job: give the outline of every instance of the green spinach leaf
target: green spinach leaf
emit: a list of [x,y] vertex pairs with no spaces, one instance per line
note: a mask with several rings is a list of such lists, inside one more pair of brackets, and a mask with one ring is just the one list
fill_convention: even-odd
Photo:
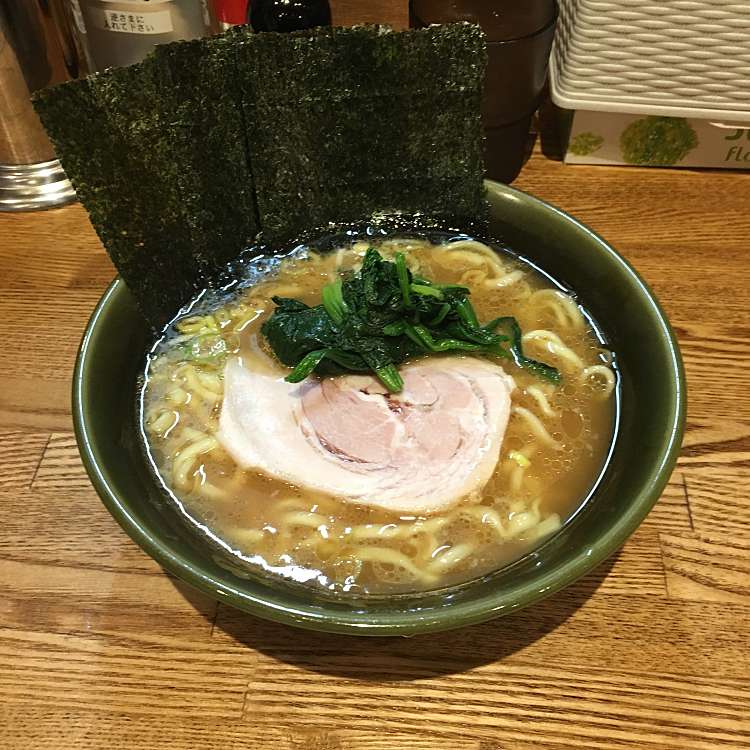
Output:
[[359,273],[351,273],[323,288],[321,305],[311,307],[297,300],[274,297],[277,308],[261,329],[279,360],[294,369],[286,379],[290,382],[300,382],[313,372],[323,376],[349,372],[373,372],[392,393],[401,390],[404,384],[396,368],[412,357],[453,351],[468,352],[512,360],[519,366],[555,383],[560,382],[560,374],[555,368],[524,356],[521,342],[521,330],[514,317],[502,317],[482,326],[469,299],[470,290],[464,286],[435,284],[430,280],[412,275],[402,254],[397,254],[393,263],[383,259],[375,248],[369,248]]

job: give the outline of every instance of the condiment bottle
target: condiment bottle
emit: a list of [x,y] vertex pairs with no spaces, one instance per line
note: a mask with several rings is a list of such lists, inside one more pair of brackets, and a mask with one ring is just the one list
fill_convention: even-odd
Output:
[[80,42],[86,51],[93,68],[100,70],[109,67],[125,66],[142,60],[156,45],[183,39],[192,39],[208,35],[219,30],[209,0],[70,0]]
[[53,148],[31,104],[30,95],[41,88],[62,82],[78,72],[72,50],[67,46],[55,10],[50,5],[26,0],[0,0],[0,211],[25,211],[60,205],[74,199],[75,193],[54,153]]

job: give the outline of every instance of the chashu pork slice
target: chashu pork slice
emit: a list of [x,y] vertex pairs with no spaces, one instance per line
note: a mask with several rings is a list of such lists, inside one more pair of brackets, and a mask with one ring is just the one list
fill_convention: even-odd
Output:
[[220,418],[219,441],[238,464],[305,488],[330,494],[347,501],[409,515],[424,515],[447,509],[472,492],[482,488],[494,470],[509,417],[514,380],[499,366],[476,357],[453,357],[421,359],[400,369],[405,388],[398,394],[388,394],[376,378],[360,375],[308,380],[300,384],[289,384],[279,377],[245,367],[240,358],[229,361],[225,370],[225,391]]

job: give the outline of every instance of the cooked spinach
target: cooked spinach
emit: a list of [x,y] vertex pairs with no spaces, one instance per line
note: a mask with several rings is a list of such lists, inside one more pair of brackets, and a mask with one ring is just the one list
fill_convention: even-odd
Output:
[[407,267],[404,254],[396,254],[393,263],[383,259],[376,249],[368,248],[360,273],[351,273],[323,287],[321,304],[313,308],[295,299],[273,297],[277,306],[272,315],[262,326],[262,331],[279,360],[294,369],[285,379],[290,382],[300,382],[313,372],[323,376],[351,372],[374,372],[391,392],[399,392],[404,385],[396,367],[411,357],[452,351],[471,352],[512,360],[518,365],[554,383],[560,382],[560,374],[555,368],[527,357],[523,353],[520,327],[514,317],[500,317],[482,326],[469,299],[470,290],[463,286],[435,283],[412,274]]

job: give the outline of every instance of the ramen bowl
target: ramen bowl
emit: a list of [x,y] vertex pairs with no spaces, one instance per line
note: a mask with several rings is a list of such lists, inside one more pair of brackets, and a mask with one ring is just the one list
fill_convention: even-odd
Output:
[[592,497],[572,519],[543,544],[505,568],[459,586],[424,593],[362,598],[329,598],[310,588],[288,585],[254,575],[218,554],[205,538],[188,527],[165,498],[143,451],[134,403],[138,378],[153,337],[122,280],[115,280],[99,302],[88,325],[80,349],[73,382],[73,410],[77,438],[84,465],[102,501],[127,534],[169,572],[220,601],[263,618],[316,630],[373,635],[407,635],[455,628],[507,614],[550,595],[583,576],[615,552],[634,531],[658,499],[672,472],[681,443],[685,410],[685,382],[678,346],[666,318],[654,296],[634,270],[601,238],[561,210],[508,186],[487,182],[492,222],[490,234],[573,290],[605,334],[617,358],[620,380],[618,422],[609,461]]

